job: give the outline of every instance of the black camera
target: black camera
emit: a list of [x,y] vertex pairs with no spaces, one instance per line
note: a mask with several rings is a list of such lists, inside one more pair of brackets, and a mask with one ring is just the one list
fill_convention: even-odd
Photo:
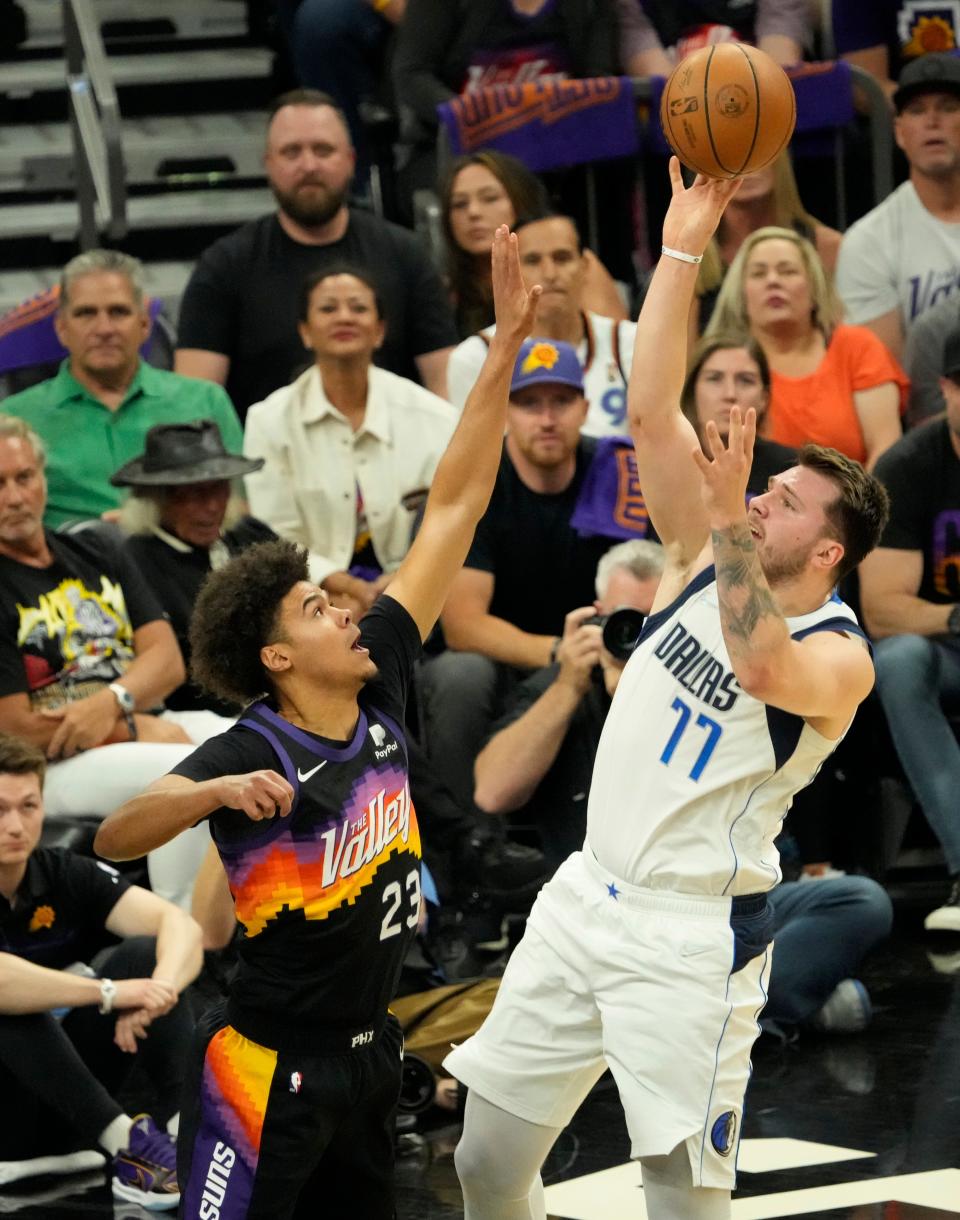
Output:
[[596,615],[584,620],[583,625],[596,625],[602,627],[602,639],[604,647],[618,661],[628,661],[638,642],[646,616],[640,611],[632,607],[619,607],[608,615]]

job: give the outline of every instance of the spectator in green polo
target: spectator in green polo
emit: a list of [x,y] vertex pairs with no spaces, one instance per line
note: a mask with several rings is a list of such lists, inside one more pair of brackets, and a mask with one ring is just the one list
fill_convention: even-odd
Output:
[[56,376],[3,401],[3,412],[23,418],[41,436],[47,451],[48,500],[44,523],[54,529],[68,521],[96,517],[119,506],[121,493],[109,482],[114,470],[143,452],[147,432],[155,424],[189,422],[204,418],[216,421],[225,444],[232,452],[242,449],[242,427],[225,389],[213,383],[154,368],[141,359],[139,351],[151,327],[144,299],[141,264],[134,258],[113,250],[92,250],[73,258],[62,271],[60,303],[55,331],[68,354]]

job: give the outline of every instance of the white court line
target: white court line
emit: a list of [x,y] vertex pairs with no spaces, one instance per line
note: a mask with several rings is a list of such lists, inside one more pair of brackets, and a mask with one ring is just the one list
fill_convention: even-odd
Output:
[[[941,1209],[960,1215],[960,1169],[950,1169],[823,1186],[733,1200],[732,1220],[767,1220],[842,1207],[890,1200]],[[546,1200],[548,1213],[559,1220],[646,1220],[639,1166],[632,1162],[546,1188]],[[739,1167],[751,1172],[780,1170],[873,1157],[871,1153],[805,1141],[783,1139],[742,1141]]]

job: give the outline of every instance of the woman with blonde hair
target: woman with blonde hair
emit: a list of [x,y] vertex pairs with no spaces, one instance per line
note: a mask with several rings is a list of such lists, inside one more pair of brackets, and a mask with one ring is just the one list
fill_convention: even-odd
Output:
[[902,434],[900,419],[909,385],[906,375],[881,342],[867,328],[842,324],[842,307],[813,244],[791,229],[768,225],[745,238],[725,278],[706,335],[722,332],[750,332],[762,348],[771,369],[771,404],[764,422],[764,434],[779,443],[798,447],[809,441],[835,448],[872,469],[879,455]]
[[842,234],[819,221],[806,210],[800,196],[789,152],[785,149],[773,163],[745,177],[736,195],[727,206],[715,236],[704,251],[696,288],[697,330],[703,330],[709,322],[723,278],[746,237],[760,228],[774,226],[791,229],[814,244],[823,266],[831,279],[835,270]]

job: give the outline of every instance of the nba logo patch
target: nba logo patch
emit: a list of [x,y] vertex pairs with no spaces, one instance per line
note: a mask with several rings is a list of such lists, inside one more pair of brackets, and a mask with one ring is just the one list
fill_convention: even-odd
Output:
[[710,1136],[712,1147],[720,1156],[725,1157],[729,1155],[734,1145],[737,1125],[736,1113],[732,1110],[723,1113],[713,1123]]
[[299,1094],[301,1090],[303,1077],[299,1071],[293,1071],[290,1077],[289,1091],[294,1094]]

